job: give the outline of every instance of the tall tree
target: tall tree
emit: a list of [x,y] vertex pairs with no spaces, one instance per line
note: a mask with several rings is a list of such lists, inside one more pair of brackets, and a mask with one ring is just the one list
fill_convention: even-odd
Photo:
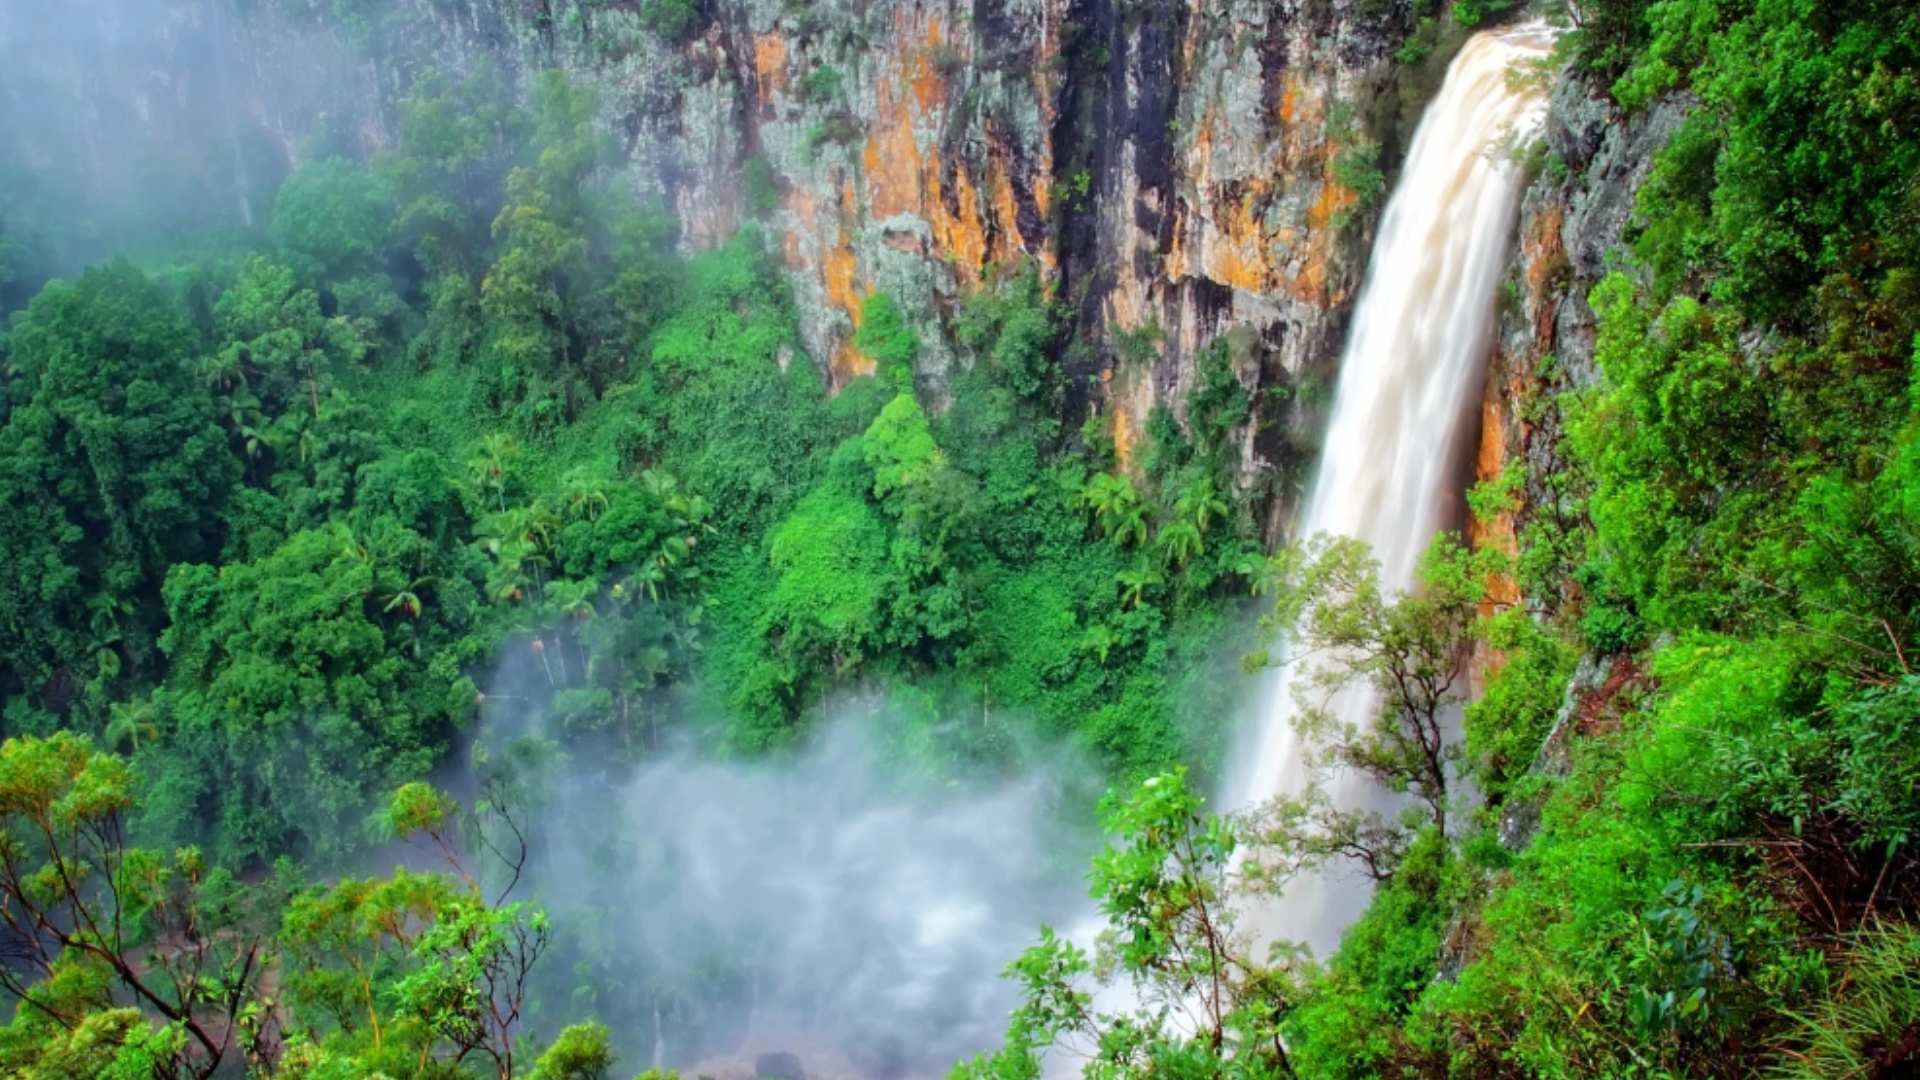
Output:
[[113,624],[122,658],[135,665],[147,659],[160,622],[159,585],[168,565],[219,551],[225,501],[239,470],[206,389],[195,376],[192,332],[151,281],[123,260],[47,286],[18,320],[12,335],[12,409],[0,434],[0,531],[10,555],[0,573],[0,664],[31,685],[40,685],[59,668],[79,664],[73,630],[97,621],[85,606],[90,597],[106,598],[94,606]]

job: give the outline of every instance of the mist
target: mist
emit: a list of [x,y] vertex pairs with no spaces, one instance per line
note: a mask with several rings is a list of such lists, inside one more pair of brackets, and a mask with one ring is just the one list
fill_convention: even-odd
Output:
[[[1093,769],[1064,747],[1024,747],[1019,775],[946,775],[902,743],[900,717],[883,698],[839,701],[799,748],[774,757],[730,761],[686,744],[654,754],[621,776],[590,760],[555,761],[540,770],[541,800],[531,814],[535,849],[516,895],[552,912],[563,938],[546,979],[583,976],[594,988],[591,1012],[613,1028],[626,1065],[667,1067],[718,1078],[751,1074],[759,1054],[793,1053],[808,1076],[941,1076],[955,1061],[998,1044],[1018,995],[1003,971],[1037,937],[1038,927],[1085,921],[1085,866],[1097,840],[1087,822]],[[521,755],[540,742],[543,722],[509,663],[497,678],[480,757]]]

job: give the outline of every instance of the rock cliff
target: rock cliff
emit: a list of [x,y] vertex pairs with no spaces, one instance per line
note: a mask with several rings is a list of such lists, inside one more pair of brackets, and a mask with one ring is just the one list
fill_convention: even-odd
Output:
[[[1405,132],[1446,57],[1399,63],[1394,53],[1414,24],[1411,0],[753,0],[347,0],[170,0],[109,37],[125,86],[93,86],[91,93],[153,131],[170,125],[169,112],[220,110],[231,124],[233,180],[244,215],[263,214],[272,178],[324,145],[371,151],[393,140],[396,103],[427,67],[459,73],[488,62],[518,86],[535,70],[561,66],[599,91],[603,124],[624,149],[623,181],[671,206],[691,250],[721,242],[749,217],[763,216],[799,297],[808,352],[837,383],[872,367],[852,344],[866,294],[889,291],[916,322],[924,342],[919,387],[937,401],[952,365],[969,363],[945,328],[957,300],[989,268],[1032,260],[1047,270],[1070,316],[1068,427],[1098,413],[1125,461],[1156,405],[1180,412],[1200,350],[1218,339],[1260,405],[1241,442],[1248,479],[1279,493],[1303,480],[1312,405],[1330,385],[1347,309],[1364,267],[1372,219]],[[109,0],[79,0],[67,18],[97,23]],[[1156,349],[1119,349],[1124,340],[1157,342]]]
[[[1499,332],[1484,395],[1476,478],[1489,481],[1515,461],[1524,462],[1525,487],[1520,509],[1477,531],[1480,538],[1512,547],[1529,520],[1572,513],[1577,493],[1569,491],[1560,446],[1563,435],[1558,395],[1592,386],[1599,376],[1593,361],[1596,327],[1587,296],[1610,267],[1608,256],[1622,246],[1632,221],[1637,192],[1652,171],[1654,155],[1678,127],[1689,103],[1679,96],[1625,117],[1591,78],[1563,74],[1555,84],[1544,145],[1530,163],[1538,172],[1526,195],[1501,301]],[[1518,599],[1511,582],[1499,600]]]

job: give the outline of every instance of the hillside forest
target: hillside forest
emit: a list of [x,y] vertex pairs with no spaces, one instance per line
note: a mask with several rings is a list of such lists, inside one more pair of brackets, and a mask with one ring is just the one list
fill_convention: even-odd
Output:
[[[1598,326],[1592,364],[1546,362],[1524,400],[1553,457],[1515,463],[1468,494],[1473,515],[1520,522],[1514,550],[1441,536],[1412,594],[1382,592],[1369,551],[1337,536],[1270,545],[1262,515],[1306,480],[1248,477],[1237,448],[1257,410],[1223,338],[1200,352],[1178,413],[1161,406],[1125,455],[1070,373],[1091,350],[1135,364],[1158,340],[1090,341],[1041,259],[990,266],[937,324],[882,290],[865,296],[853,344],[872,372],[843,380],[806,350],[764,191],[730,240],[696,251],[667,208],[610,180],[619,153],[590,88],[566,72],[422,71],[399,102],[394,144],[366,155],[316,134],[259,219],[91,238],[53,179],[0,163],[0,895],[0,1075],[46,1080],[179,1078],[653,1080],[724,1049],[754,972],[726,949],[675,965],[617,943],[659,897],[625,870],[627,792],[691,761],[760,765],[803,759],[849,711],[869,718],[867,767],[902,798],[1066,773],[1041,801],[1061,833],[1043,859],[1106,919],[1097,941],[1034,925],[1003,980],[1005,1033],[931,1066],[909,1047],[882,1053],[873,1075],[1038,1080],[1068,1056],[1094,1080],[1772,1076],[1893,1079],[1920,1070],[1920,525],[1920,10],[1900,0],[1605,0],[1544,8],[1488,1],[1422,5],[1400,59],[1411,66],[1479,26],[1549,14],[1565,23],[1549,78],[1590,86],[1621,119],[1678,110],[1604,276],[1576,296]],[[1356,771],[1398,798],[1394,811],[1345,809],[1317,788],[1233,815],[1212,806],[1244,700],[1285,644],[1314,653],[1306,688],[1374,687],[1381,707],[1368,726],[1340,729],[1309,708],[1322,772]],[[1374,898],[1329,956],[1252,934],[1245,915],[1327,868],[1368,877]],[[1545,146],[1521,150],[1537,188],[1584,182]],[[940,332],[969,360],[934,378],[919,361]],[[682,34],[700,12],[657,3],[658,34]],[[1312,453],[1306,421],[1270,435]]]

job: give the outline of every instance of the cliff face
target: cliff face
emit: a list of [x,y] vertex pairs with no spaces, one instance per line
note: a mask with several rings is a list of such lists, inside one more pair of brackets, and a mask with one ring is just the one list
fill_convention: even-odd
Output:
[[[1491,480],[1517,462],[1524,481],[1517,510],[1473,528],[1473,540],[1517,552],[1521,534],[1537,521],[1548,534],[1577,528],[1577,500],[1563,454],[1563,420],[1559,395],[1593,387],[1601,377],[1594,360],[1597,326],[1587,296],[1609,269],[1608,256],[1625,245],[1638,191],[1651,174],[1655,156],[1679,126],[1692,100],[1684,95],[1670,96],[1644,111],[1624,116],[1599,84],[1580,75],[1564,74],[1555,85],[1547,125],[1545,158],[1523,201],[1517,237],[1509,262],[1495,350],[1483,397],[1476,479]],[[1641,677],[1628,657],[1586,656],[1571,682],[1553,728],[1531,769],[1537,774],[1559,777],[1569,768],[1568,746],[1578,724],[1609,714],[1622,690]],[[1541,798],[1502,806],[1500,841],[1514,851],[1525,847],[1538,829]],[[1457,972],[1468,956],[1470,933],[1446,947],[1442,969]],[[1511,580],[1495,580],[1489,598],[1498,603],[1520,602],[1519,585]],[[1531,598],[1551,604],[1557,597]]]
[[[1476,471],[1480,480],[1492,479],[1515,461],[1524,462],[1525,488],[1518,515],[1504,515],[1480,536],[1513,549],[1517,532],[1531,516],[1567,514],[1570,493],[1562,489],[1561,418],[1555,395],[1592,386],[1599,377],[1593,361],[1596,325],[1586,297],[1608,270],[1607,255],[1622,245],[1632,218],[1636,194],[1651,172],[1654,156],[1678,127],[1689,101],[1672,97],[1643,112],[1624,117],[1597,84],[1585,78],[1570,75],[1556,82],[1546,132],[1546,155],[1541,172],[1527,191],[1503,292],[1498,338],[1482,405],[1482,433]],[[1495,599],[1517,600],[1512,583],[1502,583],[1508,594]]]
[[[967,363],[943,328],[959,297],[988,267],[1033,260],[1051,274],[1082,344],[1068,352],[1068,425],[1100,413],[1125,460],[1155,405],[1180,409],[1201,348],[1224,336],[1236,372],[1261,405],[1242,442],[1251,480],[1305,465],[1296,432],[1316,387],[1329,387],[1348,304],[1359,283],[1379,192],[1375,164],[1395,158],[1409,69],[1390,54],[1413,20],[1406,0],[709,0],[677,25],[668,0],[396,0],[386,5],[172,0],[142,35],[150,44],[128,66],[154,72],[133,82],[144,123],[188,101],[170,67],[184,54],[217,58],[241,173],[253,162],[256,191],[270,190],[267,173],[296,166],[322,129],[366,152],[393,140],[395,103],[427,66],[463,73],[486,61],[523,86],[528,72],[559,65],[599,91],[604,124],[625,150],[624,180],[675,209],[689,249],[720,243],[750,216],[763,216],[799,296],[808,351],[837,384],[871,369],[852,343],[865,295],[885,289],[917,320],[924,342],[919,387],[937,400],[954,365]],[[1118,362],[1121,332],[1160,342],[1146,362]]]

